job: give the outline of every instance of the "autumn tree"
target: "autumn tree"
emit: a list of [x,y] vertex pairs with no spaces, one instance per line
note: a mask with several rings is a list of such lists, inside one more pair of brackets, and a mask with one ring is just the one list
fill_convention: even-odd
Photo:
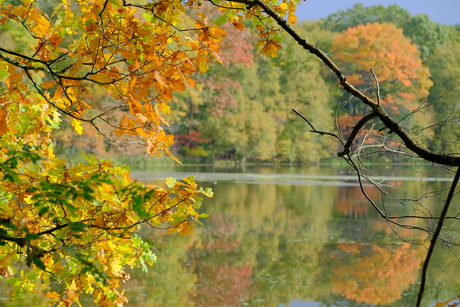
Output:
[[[379,103],[393,116],[399,120],[403,120],[406,129],[422,129],[433,123],[428,112],[415,112],[419,108],[424,109],[427,104],[423,102],[429,94],[429,90],[432,85],[428,68],[424,66],[420,57],[420,53],[415,45],[403,35],[403,31],[390,24],[373,23],[350,28],[335,36],[331,51],[338,64],[343,68],[348,80],[364,91],[375,97],[378,95]],[[339,124],[345,133],[350,133],[357,121],[364,115],[366,108],[357,102],[352,100],[345,103],[342,110],[346,112],[339,119]],[[375,87],[376,79],[379,84],[379,88]],[[368,138],[369,143],[372,138]]]
[[440,24],[432,21],[426,14],[412,15],[405,9],[395,4],[386,7],[382,5],[366,6],[357,2],[352,8],[342,11],[341,9],[336,13],[330,15],[322,21],[324,27],[334,32],[341,32],[351,28],[372,23],[391,23],[398,28],[403,30],[404,36],[410,39],[412,43],[416,45],[421,54],[422,59],[425,60],[431,55],[436,47],[454,38],[456,31],[451,27]]
[[[0,230],[1,248],[0,273],[15,284],[15,295],[34,288],[38,276],[44,283],[54,279],[62,285],[62,291],[48,291],[49,305],[67,306],[77,301],[81,292],[91,292],[99,306],[123,305],[127,300],[118,289],[119,284],[130,277],[124,271],[125,266],[142,266],[155,262],[155,257],[148,244],[133,232],[142,224],[157,228],[168,228],[181,234],[188,234],[200,216],[196,211],[202,200],[199,194],[212,195],[210,190],[198,189],[192,177],[180,181],[167,179],[167,189],[143,185],[131,180],[127,169],[87,156],[87,164],[72,165],[54,156],[51,131],[58,128],[62,117],[68,117],[77,134],[85,133],[82,123],[86,123],[110,142],[143,144],[150,155],[171,154],[170,149],[174,137],[165,131],[165,115],[172,111],[169,104],[174,94],[195,85],[194,74],[207,72],[211,59],[222,61],[218,53],[226,32],[219,26],[227,22],[239,29],[245,29],[245,20],[250,20],[257,30],[258,40],[255,44],[259,54],[276,57],[280,47],[281,33],[285,33],[303,48],[317,57],[334,73],[342,87],[366,106],[367,113],[353,128],[348,139],[334,132],[320,130],[305,117],[311,131],[339,139],[344,148],[340,153],[361,175],[365,175],[352,158],[355,149],[351,146],[364,125],[372,120],[381,124],[381,134],[390,133],[400,138],[401,146],[398,151],[447,166],[460,166],[460,157],[434,153],[416,142],[399,122],[391,117],[383,103],[353,86],[335,63],[316,46],[307,42],[289,25],[296,22],[295,11],[297,0],[278,2],[257,0],[209,1],[216,11],[216,17],[207,14],[200,1],[176,1],[128,2],[123,0],[105,1],[86,1],[38,2],[3,1],[0,5],[0,22],[2,34],[12,27],[24,33],[32,48],[15,43],[0,46],[0,130],[1,208]],[[426,264],[437,239],[455,189],[453,184],[435,230],[425,229],[433,237]],[[85,99],[85,93],[95,88],[103,89],[107,97],[97,104]],[[378,211],[390,224],[399,226],[394,219],[372,202]],[[23,262],[31,268],[17,272],[16,262]],[[191,13],[193,20],[192,26],[182,23]],[[262,89],[276,94],[277,86]],[[459,172],[453,182],[458,182]]]
[[[164,132],[164,114],[170,112],[168,104],[174,91],[180,91],[193,82],[190,75],[197,70],[205,70],[208,56],[217,52],[224,33],[215,26],[208,27],[199,19],[194,31],[196,35],[182,44],[182,39],[171,24],[178,22],[177,11],[184,8],[179,4],[173,7],[167,3],[152,7],[122,2],[83,2],[39,3],[31,1],[17,2],[4,1],[0,7],[0,22],[3,37],[16,37],[0,47],[0,75],[1,193],[0,246],[1,252],[0,273],[14,284],[14,296],[34,289],[38,277],[44,283],[54,280],[61,284],[61,292],[47,291],[50,305],[66,306],[78,301],[80,293],[90,292],[100,306],[123,305],[127,300],[118,288],[120,283],[129,279],[125,266],[146,266],[155,262],[156,257],[146,242],[134,232],[143,224],[188,234],[200,216],[195,210],[201,205],[200,193],[211,196],[211,190],[199,190],[192,177],[180,182],[170,179],[167,189],[141,184],[130,179],[128,168],[86,156],[87,163],[74,165],[54,156],[51,132],[59,128],[61,117],[66,117],[77,133],[82,135],[84,123],[111,142],[141,144],[150,155],[168,154],[174,137]],[[105,93],[103,100],[96,103],[88,97],[87,92],[98,90]],[[17,262],[22,262],[31,268],[19,271]]]

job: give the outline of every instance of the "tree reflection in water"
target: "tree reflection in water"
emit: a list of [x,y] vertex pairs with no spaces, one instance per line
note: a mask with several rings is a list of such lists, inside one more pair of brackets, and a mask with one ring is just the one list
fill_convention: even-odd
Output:
[[[185,250],[181,261],[188,271],[182,278],[168,279],[174,283],[188,283],[190,292],[176,293],[187,297],[185,305],[160,304],[161,299],[156,299],[154,306],[258,306],[269,307],[290,306],[291,302],[316,302],[322,306],[412,306],[416,298],[418,276],[425,250],[419,246],[403,243],[369,206],[358,187],[349,182],[344,187],[334,182],[320,181],[315,185],[263,183],[219,182],[214,186],[215,196],[205,206],[204,210],[211,214],[190,238],[181,238],[182,243],[171,249]],[[427,294],[428,299],[437,300],[454,296],[457,282],[452,282],[455,276],[438,278],[431,286]],[[426,182],[422,188],[418,182],[396,182],[397,186],[414,193],[426,189]],[[451,257],[448,250],[439,250],[436,260],[441,266],[442,260]],[[420,234],[405,230],[397,233],[405,238],[421,238]],[[333,175],[339,172],[335,169],[316,169],[311,172]],[[373,197],[378,196],[378,190],[366,186],[366,192]],[[153,289],[157,286],[155,281],[165,277],[160,274],[148,282]],[[410,213],[411,208],[402,208],[402,214]],[[432,202],[427,204],[432,210],[436,204]],[[157,271],[153,267],[149,277]],[[136,274],[137,278],[146,278]],[[162,256],[158,250],[160,261]],[[459,264],[451,263],[452,267]]]
[[[190,237],[166,236],[165,232],[144,228],[140,234],[155,243],[158,262],[146,273],[136,269],[131,272],[131,280],[125,284],[129,300],[128,306],[180,307],[185,306],[227,307],[242,306],[271,307],[290,306],[292,302],[301,307],[304,302],[316,302],[315,306],[413,306],[416,297],[419,272],[425,250],[419,246],[406,244],[395,235],[363,198],[358,187],[348,180],[343,186],[335,180],[317,179],[316,183],[303,184],[297,177],[296,184],[279,184],[269,178],[265,183],[257,182],[246,183],[220,181],[214,186],[215,196],[204,204],[203,211],[211,214]],[[433,259],[430,282],[426,295],[428,301],[442,301],[458,295],[460,281],[455,273],[460,270],[460,264],[448,249],[439,246]],[[402,188],[414,194],[427,189],[428,185],[413,181],[399,184]],[[306,168],[304,174],[339,175],[339,170],[332,168]],[[5,297],[11,289],[0,280],[0,293]],[[421,238],[420,234],[405,230],[404,238]],[[43,302],[29,295],[25,297],[25,301]],[[437,206],[433,200],[427,205],[431,211]],[[401,208],[402,214],[410,213],[411,208]],[[372,187],[365,191],[374,196]],[[92,306],[90,302],[84,302],[84,306]],[[20,301],[16,306],[25,306]]]

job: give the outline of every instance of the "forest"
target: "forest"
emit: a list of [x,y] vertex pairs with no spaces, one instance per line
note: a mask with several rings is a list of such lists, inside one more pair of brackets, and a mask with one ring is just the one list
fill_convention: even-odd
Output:
[[[236,229],[236,223],[219,222],[219,212],[208,219],[218,221],[211,239],[199,237],[202,220],[210,216],[201,210],[202,203],[214,195],[213,189],[200,186],[192,175],[178,180],[168,176],[161,185],[134,180],[130,167],[141,169],[153,161],[208,163],[223,161],[237,162],[310,163],[327,162],[338,155],[356,170],[357,189],[340,189],[321,218],[328,224],[334,212],[361,214],[368,210],[344,201],[349,195],[361,195],[358,201],[373,205],[375,214],[391,227],[420,230],[429,249],[426,257],[403,243],[391,252],[372,241],[367,245],[318,242],[318,248],[303,255],[320,261],[323,246],[339,246],[338,253],[325,253],[333,258],[323,272],[336,292],[355,302],[388,303],[384,294],[374,302],[358,296],[355,284],[329,276],[355,274],[353,265],[332,256],[349,255],[375,265],[365,252],[397,261],[387,263],[398,289],[392,299],[400,299],[402,291],[415,284],[416,272],[422,263],[428,265],[435,242],[452,243],[440,235],[460,174],[460,168],[450,186],[440,185],[416,200],[400,197],[397,202],[407,207],[394,216],[379,208],[373,198],[397,199],[366,175],[360,159],[370,152],[389,165],[404,156],[452,167],[459,166],[458,100],[460,25],[448,26],[435,23],[425,15],[413,16],[397,5],[365,7],[360,4],[317,21],[297,21],[295,10],[298,0],[273,1],[251,0],[206,1],[48,0],[0,0],[0,254],[0,278],[10,286],[11,302],[40,289],[45,289],[41,298],[47,306],[79,306],[86,299],[99,306],[124,306],[130,301],[122,285],[130,280],[133,267],[146,272],[157,260],[157,242],[191,235],[195,241],[187,246],[191,261],[198,270],[203,263],[193,263],[193,253],[206,254],[214,246],[235,251],[244,239],[261,244],[258,251],[247,249],[247,257],[257,258],[265,274],[296,274],[295,269],[279,272],[262,260],[289,243],[279,232],[274,240],[226,238]],[[252,267],[243,262],[239,267],[221,266],[222,271],[233,272],[239,286],[249,289]],[[277,190],[277,186],[247,194],[248,204],[265,205],[263,198]],[[275,218],[288,229],[296,222],[297,205],[287,202],[292,219]],[[438,217],[439,207],[423,205],[424,198],[441,200],[445,205]],[[203,267],[199,274],[212,276],[199,286],[209,289],[214,272]],[[362,185],[362,177],[379,190],[374,194]],[[423,296],[425,269],[418,298],[419,307]],[[170,270],[182,273],[169,258]],[[330,191],[324,190],[324,198],[332,198]],[[193,298],[198,304],[205,294]],[[400,281],[406,276],[411,284]],[[455,222],[458,216],[447,216]],[[221,235],[222,241],[212,239]]]
[[[207,72],[195,75],[196,85],[174,95],[171,106],[174,112],[167,119],[165,130],[176,137],[171,151],[184,162],[210,163],[221,160],[263,162],[315,163],[335,158],[341,145],[333,140],[310,133],[310,128],[289,110],[293,108],[308,114],[322,130],[336,129],[347,135],[365,110],[351,97],[337,88],[337,81],[326,68],[286,37],[281,42],[276,57],[262,57],[256,47],[258,28],[247,24],[244,31],[226,23],[225,28],[227,35],[223,42],[220,60],[211,61]],[[374,79],[368,68],[372,67],[379,80],[383,106],[410,131],[419,135],[432,151],[446,153],[458,152],[459,129],[457,129],[459,112],[458,106],[460,57],[455,50],[460,46],[460,26],[441,25],[430,20],[427,15],[413,16],[397,5],[366,7],[357,3],[353,8],[333,14],[322,20],[300,22],[294,25],[296,30],[309,41],[313,42],[334,59],[347,75],[349,80],[363,91],[375,95]],[[83,136],[74,133],[71,124],[64,122],[55,136],[55,147],[58,154],[66,156],[78,154],[81,150],[103,157],[118,158],[141,168],[149,157],[137,146],[117,145],[95,131],[90,130]],[[94,93],[88,99],[100,102],[102,93]],[[452,137],[445,140],[446,131]],[[422,112],[413,112],[422,106]]]

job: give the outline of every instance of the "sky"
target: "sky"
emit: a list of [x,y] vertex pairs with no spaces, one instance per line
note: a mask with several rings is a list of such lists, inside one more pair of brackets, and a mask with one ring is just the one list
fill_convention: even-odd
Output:
[[361,3],[365,6],[370,6],[382,4],[386,7],[393,4],[396,4],[403,8],[408,10],[410,14],[415,15],[423,13],[427,14],[432,21],[447,25],[460,24],[460,0],[363,0],[359,1],[353,0],[306,0],[301,3],[298,8],[297,13],[299,20],[316,20],[327,16],[340,10],[345,10],[352,7],[355,3]]

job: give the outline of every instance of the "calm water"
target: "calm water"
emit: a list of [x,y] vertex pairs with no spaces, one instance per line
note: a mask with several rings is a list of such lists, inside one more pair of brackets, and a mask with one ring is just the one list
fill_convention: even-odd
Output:
[[[211,214],[191,237],[168,236],[163,233],[145,230],[144,234],[157,244],[158,262],[148,274],[133,271],[133,280],[128,286],[131,306],[269,306],[277,307],[350,306],[413,306],[419,285],[420,269],[427,250],[422,246],[407,243],[401,239],[422,243],[427,237],[423,233],[389,226],[364,198],[353,174],[347,167],[248,167],[244,169],[192,168],[181,167],[171,171],[162,170],[132,174],[141,180],[153,182],[171,175],[178,178],[194,174],[201,185],[212,187],[216,195],[204,201],[203,211]],[[436,196],[444,197],[445,193],[431,193],[435,190],[448,188],[453,174],[428,167],[407,167],[387,168],[375,167],[372,171],[374,180],[382,180],[392,194],[405,199],[402,203],[386,198],[379,204],[393,215],[425,214],[429,210],[436,215],[442,202]],[[426,293],[426,306],[434,306],[436,302],[460,295],[460,263],[449,248],[439,244],[431,266]],[[366,192],[378,202],[382,199],[379,191],[366,185]],[[400,219],[400,223],[412,223],[416,226],[430,227],[429,222]],[[448,223],[451,227],[446,235],[455,240],[457,232],[454,223]],[[414,200],[422,197],[422,207]],[[452,208],[460,208],[456,201]]]
[[[257,167],[235,168],[181,167],[133,173],[133,177],[143,181],[159,184],[168,176],[182,177],[194,174],[200,185],[212,187],[216,196],[205,200],[202,211],[210,214],[190,237],[171,236],[162,231],[144,228],[141,234],[155,244],[158,261],[147,273],[137,270],[130,271],[131,279],[125,286],[130,301],[126,306],[179,307],[233,307],[246,306],[279,307],[354,306],[414,306],[419,284],[421,266],[426,253],[426,247],[405,241],[422,242],[426,239],[425,233],[389,226],[363,196],[357,183],[355,174],[345,167],[330,166],[312,167]],[[407,166],[387,167],[376,166],[368,171],[373,179],[386,184],[385,189],[404,201],[382,197],[378,190],[366,183],[365,190],[382,209],[395,216],[433,213],[437,215],[447,192],[433,193],[438,190],[448,188],[453,175],[448,171],[425,166],[415,168]],[[434,306],[436,302],[460,295],[460,263],[454,254],[460,255],[460,250],[439,243],[430,266],[424,306]],[[39,301],[28,295],[28,301],[14,303],[0,300],[0,306],[38,306]],[[447,223],[445,238],[456,241],[460,232],[452,220]],[[433,227],[428,220],[399,219],[400,223],[423,227]],[[457,198],[452,205],[451,215],[457,214],[460,205]],[[88,301],[82,300],[83,306],[94,306]]]

